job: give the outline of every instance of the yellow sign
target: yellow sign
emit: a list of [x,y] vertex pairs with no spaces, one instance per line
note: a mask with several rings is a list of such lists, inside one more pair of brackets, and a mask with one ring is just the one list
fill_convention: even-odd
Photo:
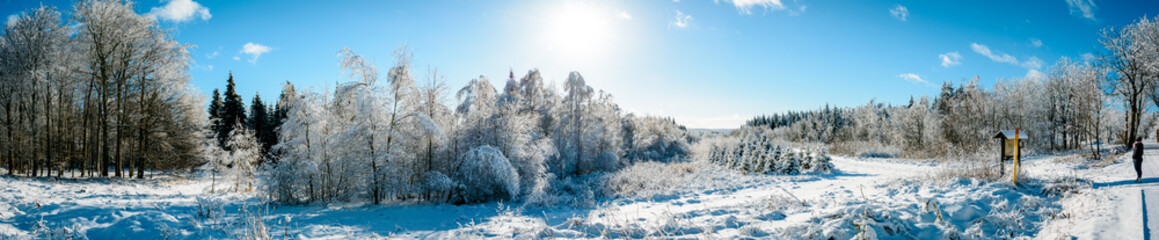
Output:
[[1004,141],[1005,143],[1004,156],[1008,156],[1011,157],[1015,156],[1018,142],[1014,139],[1005,139]]
[[1019,163],[1019,150],[1018,146],[1019,138],[1019,129],[1015,128],[1014,147],[1014,166],[1013,168],[1014,170],[1012,182],[1016,184],[1017,182],[1018,168],[1020,164]]

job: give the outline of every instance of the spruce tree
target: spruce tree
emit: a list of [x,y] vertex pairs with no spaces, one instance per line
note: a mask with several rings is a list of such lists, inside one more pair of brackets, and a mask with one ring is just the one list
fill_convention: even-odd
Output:
[[221,115],[222,114],[223,106],[222,100],[218,89],[214,89],[212,97],[212,100],[208,109],[210,126],[213,133],[218,142],[218,146],[220,147],[224,146],[225,139],[220,133],[223,131]]
[[[245,124],[246,118],[245,107],[242,98],[237,93],[235,89],[235,84],[231,71],[227,80],[227,88],[224,97],[223,106],[223,110],[221,114],[222,124],[222,131],[219,131],[218,135],[220,139],[224,139],[229,136],[236,126]],[[225,146],[227,150],[229,150],[228,146]]]
[[271,129],[274,129],[274,140],[277,141],[277,128],[281,126],[287,118],[287,115],[290,109],[289,103],[291,102],[291,97],[296,94],[294,87],[288,80],[284,85],[284,88],[280,95],[278,100],[275,105],[270,117]]
[[273,144],[270,140],[271,130],[269,121],[271,120],[267,112],[267,110],[259,95],[255,93],[255,96],[251,103],[250,110],[250,115],[248,121],[248,126],[253,130],[256,140],[262,145],[261,154],[264,156]]

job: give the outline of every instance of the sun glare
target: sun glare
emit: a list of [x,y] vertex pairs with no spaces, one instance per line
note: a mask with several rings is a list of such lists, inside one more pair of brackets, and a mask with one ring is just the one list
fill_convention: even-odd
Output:
[[616,17],[613,11],[603,11],[583,2],[567,2],[548,13],[543,31],[544,45],[549,51],[558,54],[558,57],[588,59],[606,53],[612,45],[613,27],[612,22]]

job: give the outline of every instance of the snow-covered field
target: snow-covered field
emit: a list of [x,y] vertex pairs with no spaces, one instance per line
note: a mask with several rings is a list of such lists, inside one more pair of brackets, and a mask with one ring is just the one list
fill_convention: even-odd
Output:
[[[1133,239],[1150,238],[1151,220],[1159,217],[1159,197],[1159,178],[1146,178],[1143,184],[1134,184],[1130,162],[1120,159],[1104,163],[1085,162],[1061,155],[1026,159],[1026,175],[1018,187],[1005,180],[979,180],[950,177],[952,171],[969,171],[966,165],[891,159],[832,158],[837,172],[824,175],[779,176],[747,175],[702,163],[684,164],[678,167],[688,175],[675,180],[674,187],[646,195],[604,199],[592,207],[539,207],[497,203],[464,206],[417,204],[388,205],[344,204],[294,206],[266,205],[256,193],[211,194],[208,179],[167,176],[144,181],[94,180],[48,180],[2,177],[0,185],[0,238],[44,238],[82,236],[92,239],[177,239],[238,238],[265,235],[273,238],[337,239],[387,237],[412,238],[620,238],[625,237],[827,239],[847,239],[857,235],[907,239],[976,238],[1082,238]],[[1151,162],[1147,171],[1154,174],[1159,167]],[[219,190],[230,184],[216,183]],[[1159,160],[1156,154],[1146,158]]]

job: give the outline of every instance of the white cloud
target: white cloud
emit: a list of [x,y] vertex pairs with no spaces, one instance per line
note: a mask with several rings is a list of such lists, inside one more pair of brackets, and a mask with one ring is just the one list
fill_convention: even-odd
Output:
[[168,3],[161,7],[153,7],[147,15],[153,16],[165,20],[177,22],[183,22],[191,20],[196,16],[202,20],[209,20],[212,16],[207,8],[198,3],[191,0],[169,0]]
[[671,22],[670,22],[669,26],[674,26],[680,29],[682,29],[686,28],[692,19],[692,16],[688,15],[685,14],[678,10],[677,9],[675,19]]
[[1031,41],[1032,46],[1037,47],[1035,48],[1041,47],[1044,45],[1042,41],[1040,39],[1034,38],[1030,38],[1030,43]]
[[232,59],[235,61],[240,61],[241,59],[240,57],[235,55]]
[[18,22],[19,17],[17,14],[7,15],[6,26],[11,26],[16,23],[17,20]]
[[789,15],[793,16],[797,16],[801,13],[805,12],[807,7],[806,5],[802,4],[801,4],[796,11],[792,10],[789,10]]
[[951,52],[943,54],[939,54],[939,58],[941,59],[941,64],[942,66],[947,68],[953,66],[962,64],[960,62],[961,56],[958,52],[954,51],[956,52]]
[[214,67],[213,65],[207,65],[207,69],[210,71],[213,71]]
[[926,85],[930,85],[930,83],[923,79],[918,75],[914,73],[904,73],[897,76],[907,81]]
[[1084,53],[1080,55],[1080,57],[1083,61],[1087,61],[1088,62],[1096,60],[1096,56],[1094,54],[1090,53]]
[[1093,3],[1093,0],[1065,0],[1069,7],[1070,14],[1075,15],[1077,14],[1084,18],[1092,20],[1097,20],[1093,13],[1094,9],[1098,7]]
[[895,18],[902,21],[906,21],[908,17],[909,13],[908,9],[905,7],[899,4],[894,7],[894,8],[890,9],[890,14]]
[[212,59],[219,55],[219,51],[215,51],[211,53],[206,55],[206,56],[208,59]]
[[755,6],[760,6],[773,11],[785,9],[785,7],[781,1],[782,0],[725,0],[730,2],[741,12],[745,14],[751,14],[751,9]]
[[632,18],[632,17],[628,12],[624,11],[620,11],[618,15],[619,17],[620,18],[626,20],[631,20]]
[[[256,63],[257,59],[263,54],[268,52],[272,50],[270,47],[263,45],[250,42],[243,45],[241,52],[242,53],[251,55],[251,59],[246,60],[251,63]],[[234,60],[239,60],[240,58],[235,56]]]
[[996,51],[992,51],[988,46],[975,43],[971,43],[971,47],[973,51],[977,53],[985,56],[996,62],[1001,62],[1018,65],[1019,61],[1013,56],[1000,52]]
[[1046,76],[1045,74],[1035,69],[1029,69],[1026,74],[1024,78],[1028,80],[1041,80],[1045,78]]
[[1034,56],[1032,56],[1021,64],[1022,67],[1030,69],[1040,69],[1044,63],[1042,60]]
[[1025,61],[1021,62],[1016,58],[1008,54],[993,50],[991,50],[988,46],[976,43],[971,43],[971,48],[977,53],[986,56],[996,62],[1008,63],[1032,70],[1040,69],[1044,63],[1043,61],[1035,56],[1031,56]]

